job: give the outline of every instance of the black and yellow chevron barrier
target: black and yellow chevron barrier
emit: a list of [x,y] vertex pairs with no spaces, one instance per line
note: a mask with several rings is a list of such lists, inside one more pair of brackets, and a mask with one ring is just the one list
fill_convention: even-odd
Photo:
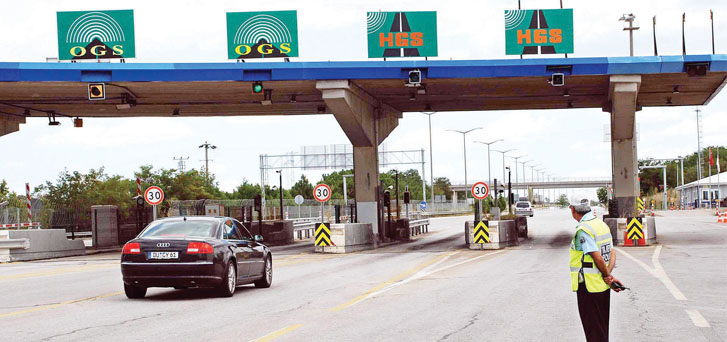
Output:
[[644,203],[642,198],[638,197],[637,198],[637,209],[640,213],[641,212],[644,210]]
[[643,223],[642,218],[638,217],[633,217],[628,221],[627,228],[627,240],[638,240],[644,238],[643,227]]
[[475,227],[474,232],[474,243],[491,243],[490,237],[490,233],[488,225],[488,221],[479,221]]
[[330,224],[324,223],[320,223],[315,231],[315,246],[335,246],[335,244],[331,241],[331,237]]

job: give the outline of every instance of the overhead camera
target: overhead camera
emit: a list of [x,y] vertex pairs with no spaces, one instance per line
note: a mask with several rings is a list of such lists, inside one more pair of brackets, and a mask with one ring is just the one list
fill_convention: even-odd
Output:
[[408,78],[406,85],[406,86],[411,87],[420,87],[422,83],[421,72],[419,69],[417,69],[409,71]]
[[553,86],[563,86],[565,83],[565,74],[563,73],[553,73],[551,76],[550,84]]

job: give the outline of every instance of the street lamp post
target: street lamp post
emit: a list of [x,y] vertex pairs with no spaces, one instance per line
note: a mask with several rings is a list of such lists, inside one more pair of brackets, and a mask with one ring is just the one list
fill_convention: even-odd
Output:
[[492,185],[491,173],[490,160],[490,145],[496,143],[496,142],[505,141],[502,139],[499,139],[489,142],[475,141],[475,143],[479,143],[487,145],[488,153],[487,152],[488,170],[488,186]]
[[[527,161],[522,162],[519,164],[522,164],[523,176],[523,184],[527,183],[526,182],[526,178],[525,167],[528,163],[534,162],[534,160],[529,160]],[[527,198],[528,194],[528,188],[526,185],[526,188],[524,190],[524,194]]]
[[[518,165],[518,159],[519,159],[528,155],[522,155],[517,157],[513,157],[507,156],[510,158],[514,159],[515,161],[515,170],[516,176],[515,183],[519,182],[518,181],[518,168],[517,163]],[[518,195],[519,197],[519,191],[516,189],[515,191]]]
[[217,147],[205,141],[206,142],[198,147],[200,148],[204,148],[205,150],[205,173],[207,182],[209,183],[209,167],[208,150],[211,149],[216,149]]
[[[467,174],[466,149],[466,134],[479,129],[482,129],[482,127],[478,127],[465,131],[463,131],[448,129],[448,131],[456,132],[462,134],[463,140],[464,162],[465,183],[465,187],[468,185]],[[467,196],[468,191],[465,191],[465,202],[467,201],[468,195]]]
[[[545,173],[541,172],[545,170],[545,168],[540,168],[542,169],[536,169],[536,170],[538,177],[538,182],[540,182],[542,181],[541,177],[545,175],[543,174]],[[544,196],[543,192],[544,192],[542,187],[539,192],[540,192],[540,200],[542,204]]]
[[[542,165],[539,163],[537,164],[529,165],[527,166],[531,168],[531,180],[534,184],[535,181],[534,172],[535,167]],[[533,192],[535,192],[534,185],[533,186]],[[532,199],[531,200],[532,202]]]
[[633,32],[634,30],[638,30],[640,28],[637,26],[633,26],[634,20],[635,20],[635,16],[631,13],[629,14],[625,14],[618,20],[620,21],[624,21],[624,24],[628,23],[628,27],[624,27],[623,30],[625,31],[629,31],[630,52],[630,56],[633,56]]
[[502,153],[503,169],[503,176],[502,181],[503,179],[503,184],[506,184],[504,183],[506,179],[505,176],[505,154],[512,151],[515,151],[515,149],[510,149],[508,150],[502,151],[498,150],[494,150],[492,151]]
[[433,157],[432,143],[431,116],[437,112],[422,112],[422,114],[424,114],[428,116],[429,129],[430,159],[430,177],[431,197],[431,201],[432,205],[433,205],[435,197],[433,179]]

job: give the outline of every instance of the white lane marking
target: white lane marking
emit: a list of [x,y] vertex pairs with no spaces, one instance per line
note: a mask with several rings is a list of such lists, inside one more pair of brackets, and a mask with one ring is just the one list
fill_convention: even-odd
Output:
[[701,328],[708,328],[711,326],[710,325],[707,321],[701,314],[698,310],[685,310],[691,319],[694,325]]
[[390,290],[398,286],[408,283],[412,281],[417,280],[435,273],[443,271],[466,263],[470,262],[489,256],[504,252],[506,250],[502,250],[495,252],[491,253],[468,259],[436,270],[428,271],[427,270],[432,268],[441,263],[449,257],[441,260],[427,268],[420,271],[408,278],[396,283],[392,284],[387,287],[375,292],[370,294],[362,300],[372,297]]
[[676,286],[671,280],[666,273],[658,260],[662,246],[660,245],[656,247],[656,248],[652,256],[652,263],[654,264],[654,268],[649,267],[649,266],[632,256],[624,250],[620,248],[617,249],[619,253],[622,253],[629,258],[635,262],[647,271],[653,276],[662,282],[667,289],[668,289],[675,299],[683,301],[688,300],[685,296]]

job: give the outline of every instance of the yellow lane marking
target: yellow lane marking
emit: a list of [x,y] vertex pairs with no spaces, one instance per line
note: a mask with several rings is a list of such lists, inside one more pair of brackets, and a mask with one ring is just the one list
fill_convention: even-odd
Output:
[[47,270],[25,273],[8,275],[4,276],[0,276],[0,281],[7,280],[22,279],[27,278],[47,276],[57,275],[78,272],[88,271],[109,269],[114,268],[119,268],[119,264],[117,263],[112,265],[106,264],[98,264],[78,266],[58,268]]
[[68,301],[54,304],[50,304],[31,308],[23,310],[8,313],[0,314],[0,318],[3,318],[22,314],[40,311],[45,310],[76,303],[94,300],[110,297],[122,294],[123,290],[102,295],[91,297],[75,300]]
[[372,288],[363,294],[359,296],[348,302],[331,309],[328,311],[336,312],[355,304],[365,299],[371,294],[376,292],[410,275],[415,273],[436,262],[440,260],[460,252],[456,251],[454,252],[444,253],[425,262],[392,278]]
[[270,341],[293,331],[303,326],[303,324],[295,324],[279,330],[259,338],[254,340],[251,340],[251,342],[261,342]]

